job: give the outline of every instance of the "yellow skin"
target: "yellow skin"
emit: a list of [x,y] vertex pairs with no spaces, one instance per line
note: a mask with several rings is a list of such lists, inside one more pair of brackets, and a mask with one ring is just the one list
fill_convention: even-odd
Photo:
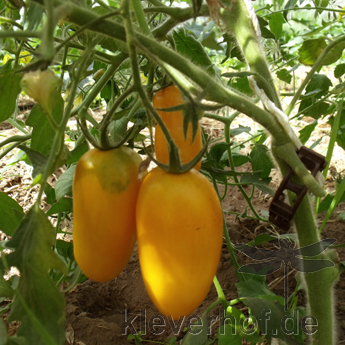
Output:
[[81,269],[88,278],[98,282],[108,281],[116,277],[126,266],[131,256],[136,239],[135,222],[135,208],[140,182],[137,178],[141,157],[131,149],[124,147],[107,151],[93,149],[84,154],[78,163],[75,173],[73,185],[73,206],[74,220],[73,231],[74,253],[77,262]]
[[136,214],[139,259],[144,283],[150,298],[161,313],[176,320],[193,312],[202,302],[208,293],[218,266],[221,251],[223,231],[223,224],[222,209],[216,193],[212,185],[207,178],[195,169],[183,174],[170,174],[159,168],[154,168],[144,179],[138,196]]

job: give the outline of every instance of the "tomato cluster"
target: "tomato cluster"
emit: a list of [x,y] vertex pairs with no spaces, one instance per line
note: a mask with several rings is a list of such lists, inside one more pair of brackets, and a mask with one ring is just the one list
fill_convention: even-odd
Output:
[[[137,237],[139,258],[143,279],[149,296],[160,312],[176,320],[191,313],[206,297],[217,269],[221,250],[223,222],[222,209],[217,195],[211,183],[196,168],[182,174],[171,174],[158,167],[149,172],[141,183],[137,178],[139,165],[141,161],[140,156],[129,148],[122,147],[108,151],[90,150],[80,160],[77,166],[73,185],[74,205],[74,243],[75,257],[82,270],[89,278],[100,282],[112,279],[120,273],[128,263]],[[170,112],[166,119],[163,111],[159,111],[180,151],[183,162],[187,162],[197,154],[201,147],[200,131],[192,144],[190,132],[187,137],[187,145],[184,139],[182,124],[183,119],[181,112]],[[155,108],[166,108],[181,104],[182,99],[180,93],[176,96],[177,87],[171,87],[157,94],[154,100]],[[161,137],[160,129],[156,127],[156,142],[157,158],[164,162],[167,158],[167,143]],[[170,100],[173,95],[176,99]]]

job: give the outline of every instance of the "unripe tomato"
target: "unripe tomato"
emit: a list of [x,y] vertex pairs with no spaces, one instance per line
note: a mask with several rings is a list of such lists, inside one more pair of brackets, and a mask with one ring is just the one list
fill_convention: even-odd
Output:
[[159,168],[154,168],[144,179],[138,196],[136,213],[139,261],[146,289],[152,301],[161,313],[176,320],[189,314],[200,305],[208,293],[217,269],[221,252],[223,228],[222,208],[214,188],[204,175],[194,169],[182,174],[170,174]]
[[73,231],[74,253],[77,262],[81,269],[88,278],[98,282],[109,281],[118,275],[126,266],[131,256],[136,240],[135,208],[140,182],[137,178],[141,157],[134,151],[126,147],[105,151],[93,149],[85,153],[78,162],[75,172],[73,186],[73,210],[74,218]]
[[[168,129],[172,138],[179,149],[182,164],[185,164],[192,160],[199,152],[202,148],[202,144],[201,131],[199,127],[194,140],[192,144],[193,133],[192,130],[192,124],[189,122],[186,141],[185,138],[183,128],[183,116],[182,111],[167,112],[161,111],[157,111],[161,117]],[[153,105],[156,109],[163,108],[168,108],[180,105],[185,103],[178,88],[174,84],[156,93],[153,99]],[[169,164],[169,155],[167,141],[159,125],[156,125],[155,130],[155,149],[157,160],[164,164]],[[201,161],[194,167],[199,170],[201,166]]]

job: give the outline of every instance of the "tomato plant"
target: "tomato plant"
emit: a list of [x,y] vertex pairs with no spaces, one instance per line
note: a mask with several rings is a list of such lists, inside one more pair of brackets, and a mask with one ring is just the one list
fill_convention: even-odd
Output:
[[204,175],[193,169],[183,174],[170,174],[159,168],[155,168],[144,178],[138,197],[136,214],[137,220],[138,251],[142,274],[148,294],[160,312],[168,316],[172,316],[175,320],[182,316],[187,316],[201,304],[209,290],[218,265],[222,243],[223,226],[222,209],[217,195],[212,185]]
[[79,161],[76,168],[73,185],[74,200],[73,204],[74,222],[73,230],[74,246],[74,254],[78,264],[87,277],[98,282],[102,282],[110,280],[117,276],[126,266],[132,253],[136,239],[135,224],[135,206],[140,184],[138,177],[138,168],[142,158],[130,148],[122,147],[106,151],[94,149],[84,154]]
[[[186,137],[185,138],[183,127],[183,115],[182,111],[170,111],[156,110],[161,117],[168,129],[172,138],[179,149],[182,164],[187,163],[197,155],[202,148],[202,144],[201,131],[199,126],[193,141],[192,123],[189,123]],[[156,109],[161,109],[174,107],[185,103],[184,102],[181,93],[177,86],[171,85],[156,93],[153,99],[153,104]],[[155,131],[155,151],[157,160],[164,164],[168,164],[169,160],[169,154],[167,141],[160,126],[156,124]],[[195,168],[199,170],[201,166],[200,160],[195,167]]]

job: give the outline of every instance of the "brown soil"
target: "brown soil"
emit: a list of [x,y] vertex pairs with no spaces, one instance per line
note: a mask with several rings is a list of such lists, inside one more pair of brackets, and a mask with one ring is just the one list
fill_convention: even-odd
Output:
[[[150,300],[145,290],[141,275],[137,252],[136,248],[126,269],[115,279],[106,283],[98,283],[88,280],[78,285],[66,294],[66,329],[67,339],[65,345],[72,344],[83,345],[109,345],[133,343],[135,341],[126,339],[133,329],[120,329],[124,318],[136,317],[133,323],[135,332],[143,331],[142,324],[146,319],[146,335],[141,336],[147,340],[162,341],[173,336],[172,326],[167,319],[163,334],[155,335],[149,330],[148,321],[151,317],[160,314]],[[21,163],[17,163],[13,168],[5,173],[7,177],[0,181],[0,190],[7,193],[21,204],[26,212],[37,194],[37,188],[30,188],[31,178],[25,166]],[[270,223],[261,223],[255,220],[241,218],[229,213],[226,217],[226,222],[232,243],[246,243],[253,239],[260,233],[279,233]],[[238,296],[235,285],[237,281],[235,269],[230,262],[230,257],[224,240],[217,276],[228,300],[234,299]],[[345,342],[345,279],[341,276],[335,290],[336,305],[335,305],[338,323],[339,342]],[[338,221],[336,216],[345,211],[345,203],[338,206],[323,232],[323,238],[337,238],[337,244],[345,243],[345,223]],[[223,211],[243,212],[247,205],[242,194],[238,191],[237,187],[229,187],[226,197],[223,202]],[[271,197],[257,190],[253,199],[253,204],[257,211],[263,210],[267,212]],[[217,299],[217,294],[213,285],[204,301],[194,314],[200,315],[209,305]],[[217,137],[222,135],[221,126],[210,122],[206,120],[204,124],[211,135]],[[280,280],[273,290],[278,295],[283,296],[284,281]],[[284,275],[282,269],[266,279],[270,282],[275,282]],[[16,131],[9,127],[1,127],[1,132],[7,136],[11,135]],[[272,188],[276,188],[280,179],[277,173],[273,173]],[[296,283],[292,273],[289,280],[290,284],[289,288],[292,293]],[[333,169],[339,172],[344,169],[341,163],[337,164],[337,159],[335,159]],[[340,262],[345,260],[345,249],[338,249]],[[239,253],[239,263],[246,263],[249,259]],[[334,184],[328,179],[326,187],[330,190],[334,190]],[[183,325],[180,332],[176,336],[179,341],[185,333]],[[305,300],[303,293],[299,293],[300,303],[304,304]],[[0,162],[0,169],[7,164],[8,160]],[[217,331],[217,322],[212,328],[213,334]],[[70,230],[72,224],[66,222],[65,226]],[[323,220],[324,214],[318,217],[319,222]],[[250,194],[250,187],[245,187],[246,191]],[[11,325],[13,331],[18,325]],[[48,207],[43,201],[42,208]],[[50,182],[54,185],[54,177]],[[238,124],[244,121],[240,118]],[[213,312],[217,315],[218,309]]]

